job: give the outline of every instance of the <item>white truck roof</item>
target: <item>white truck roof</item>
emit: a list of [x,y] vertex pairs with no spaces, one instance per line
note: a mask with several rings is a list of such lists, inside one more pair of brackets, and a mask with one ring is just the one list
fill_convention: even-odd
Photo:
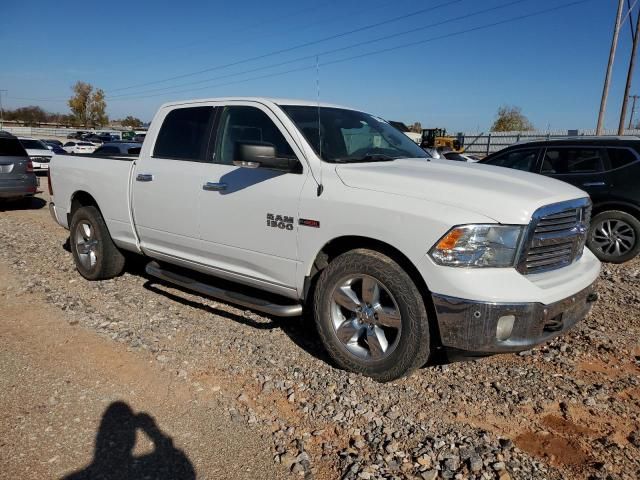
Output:
[[350,110],[355,110],[352,108],[339,105],[307,100],[264,97],[211,97],[213,98],[192,99],[188,100],[168,102],[163,104],[161,108],[171,107],[194,103],[217,102],[240,101],[250,101],[264,103],[269,103],[279,105],[315,106],[334,108],[338,108]]

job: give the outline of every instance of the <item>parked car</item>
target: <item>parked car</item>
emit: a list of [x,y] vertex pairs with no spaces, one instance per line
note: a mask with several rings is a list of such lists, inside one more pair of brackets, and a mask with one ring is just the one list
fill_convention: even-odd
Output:
[[600,260],[615,263],[622,263],[635,257],[640,251],[640,189],[637,182],[640,177],[640,139],[619,137],[577,137],[559,140],[537,141],[517,144],[486,157],[480,164],[499,166],[537,173],[564,181],[583,189],[589,194],[593,202],[591,227],[587,239],[587,244]]
[[34,172],[41,172],[48,171],[52,153],[47,146],[42,141],[32,138],[24,137],[20,137],[19,140],[22,145],[25,149],[33,165]]
[[55,145],[51,146],[51,148],[52,154],[67,154],[67,153],[62,147]]
[[97,146],[89,142],[83,141],[69,141],[63,145],[63,150],[69,153],[74,154],[84,154],[93,153]]
[[132,138],[133,142],[135,142],[142,143],[144,140],[146,136],[146,134],[137,134]]
[[110,143],[106,143],[96,149],[93,153],[97,155],[139,155],[141,148],[142,143],[128,142],[112,142]]
[[474,163],[480,160],[476,157],[463,153],[452,151],[448,151],[443,154],[446,159],[450,160],[466,162]]
[[0,132],[0,199],[16,199],[33,196],[36,192],[38,186],[38,182],[33,170],[33,165],[25,149],[16,137],[6,132]]
[[[67,155],[56,157],[51,177],[51,211],[58,224],[70,229],[71,249],[79,273],[88,280],[110,279],[123,272],[126,250],[148,257],[147,274],[190,290],[277,316],[300,316],[305,308],[313,314],[321,343],[339,366],[387,382],[424,365],[436,345],[453,355],[478,355],[525,350],[565,332],[587,315],[595,299],[594,284],[600,273],[600,262],[584,245],[590,202],[586,193],[564,182],[528,173],[458,162],[427,160],[425,152],[405,135],[378,118],[359,111],[312,102],[255,98],[225,98],[165,104],[158,110],[138,158],[91,156],[90,160]],[[220,285],[215,276],[231,281]]]
[[49,150],[53,150],[54,145],[62,148],[63,144],[61,141],[55,139],[40,139],[40,141],[44,143],[49,149]]
[[79,140],[82,139],[83,136],[89,134],[89,132],[83,131],[77,131],[77,132],[67,135],[67,139],[75,139]]

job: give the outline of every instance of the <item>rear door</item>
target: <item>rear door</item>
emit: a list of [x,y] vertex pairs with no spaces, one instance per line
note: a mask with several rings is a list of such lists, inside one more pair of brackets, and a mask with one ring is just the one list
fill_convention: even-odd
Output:
[[212,105],[170,108],[166,111],[154,143],[149,150],[145,149],[135,166],[132,182],[134,220],[143,250],[152,257],[172,258],[202,263],[202,253],[199,240],[199,195],[202,189],[202,179],[206,177],[209,140],[216,110]]
[[550,146],[545,149],[542,156],[540,173],[569,183],[587,192],[595,204],[604,199],[608,194],[610,186],[605,175],[605,149],[592,146]]

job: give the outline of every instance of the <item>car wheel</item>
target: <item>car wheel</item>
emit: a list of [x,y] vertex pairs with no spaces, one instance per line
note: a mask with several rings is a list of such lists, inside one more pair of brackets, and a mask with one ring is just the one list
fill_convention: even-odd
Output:
[[635,217],[623,211],[618,211],[612,210],[599,213],[592,220],[587,243],[588,246],[592,251],[601,261],[613,263],[622,263],[632,259],[640,253],[640,221]]
[[101,280],[113,278],[122,273],[125,263],[125,258],[113,242],[100,211],[95,206],[84,206],[74,212],[71,222],[70,231],[70,244],[77,270],[85,278],[91,280]]
[[314,293],[314,317],[321,340],[332,359],[342,368],[368,376],[382,382],[394,380],[425,364],[430,354],[430,342],[427,312],[420,292],[407,273],[391,258],[378,252],[366,249],[358,249],[343,254],[334,259],[321,273]]

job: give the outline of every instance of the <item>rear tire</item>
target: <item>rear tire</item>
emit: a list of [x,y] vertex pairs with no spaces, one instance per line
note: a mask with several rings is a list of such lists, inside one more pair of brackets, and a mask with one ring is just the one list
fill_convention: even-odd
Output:
[[603,262],[616,263],[623,263],[636,257],[640,251],[640,221],[635,217],[625,212],[616,210],[600,212],[592,219],[587,241],[587,245],[594,254]]
[[85,278],[89,280],[103,280],[113,278],[121,274],[125,264],[125,258],[113,242],[100,211],[95,206],[86,206],[77,209],[73,215],[70,228],[70,246],[78,272]]
[[381,253],[366,249],[357,249],[338,256],[320,274],[314,293],[314,317],[322,343],[333,360],[342,368],[368,376],[383,382],[397,379],[424,365],[430,354],[430,342],[428,316],[421,293],[404,269],[391,258]]

